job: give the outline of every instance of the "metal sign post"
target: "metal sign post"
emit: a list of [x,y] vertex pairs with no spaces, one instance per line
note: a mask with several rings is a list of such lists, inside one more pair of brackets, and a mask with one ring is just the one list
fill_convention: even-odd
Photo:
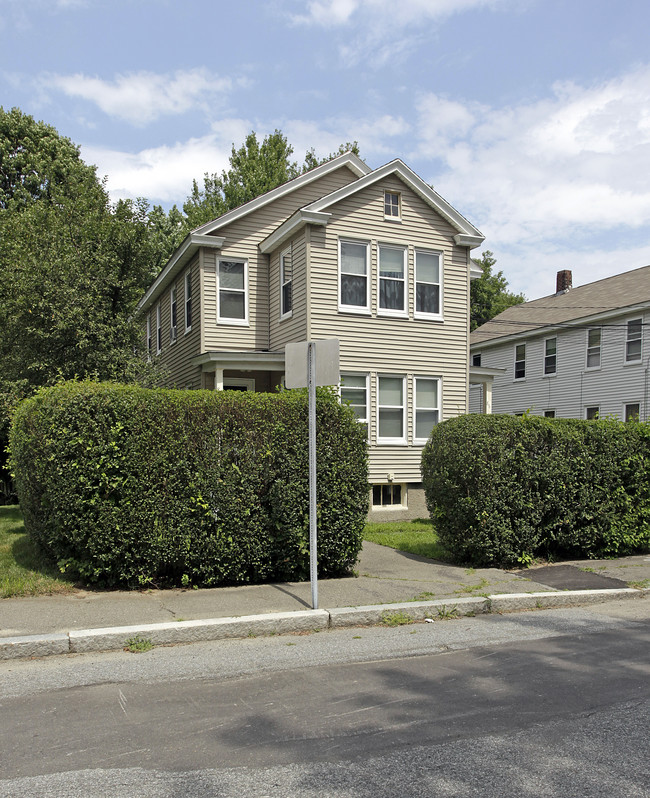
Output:
[[285,348],[285,384],[287,388],[308,388],[309,466],[309,528],[310,550],[310,572],[312,603],[313,609],[318,609],[317,558],[317,479],[316,456],[316,385],[337,385],[339,380],[339,339],[327,339],[317,342],[313,341],[287,344]]

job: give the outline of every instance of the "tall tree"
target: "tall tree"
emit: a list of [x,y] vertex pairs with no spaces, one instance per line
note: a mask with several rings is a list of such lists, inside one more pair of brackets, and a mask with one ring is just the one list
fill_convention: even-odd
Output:
[[493,274],[493,268],[497,263],[491,251],[486,250],[479,259],[473,259],[482,269],[483,273],[480,278],[472,280],[470,290],[470,330],[474,330],[507,308],[525,301],[525,297],[521,294],[515,294],[507,291],[508,283],[501,270]]

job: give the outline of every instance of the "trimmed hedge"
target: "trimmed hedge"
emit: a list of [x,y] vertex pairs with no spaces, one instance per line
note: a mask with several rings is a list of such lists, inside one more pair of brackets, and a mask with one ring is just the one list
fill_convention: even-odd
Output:
[[585,421],[541,418],[536,416],[466,415],[438,424],[423,451],[422,466],[423,482],[429,510],[443,544],[461,561],[481,566],[527,564],[533,557],[604,557],[625,555],[650,549],[650,425],[612,421]]
[[[12,423],[10,450],[20,502],[29,534],[61,568],[79,574],[84,581],[105,586],[180,585],[211,586],[309,578],[309,557],[307,396],[303,390],[279,393],[154,390],[114,384],[66,383],[43,390],[19,405]],[[368,502],[366,440],[350,409],[341,406],[331,391],[318,391],[317,412],[319,575],[325,578],[349,573],[361,547]]]

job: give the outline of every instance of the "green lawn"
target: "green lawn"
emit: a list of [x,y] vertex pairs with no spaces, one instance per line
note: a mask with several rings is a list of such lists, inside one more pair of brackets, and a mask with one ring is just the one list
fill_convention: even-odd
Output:
[[45,564],[26,534],[20,509],[16,506],[0,506],[0,598],[41,595],[74,591],[74,584],[61,578],[56,569]]
[[453,557],[440,543],[430,520],[422,519],[417,519],[412,521],[391,522],[383,523],[368,523],[365,528],[364,540],[428,558],[451,562]]

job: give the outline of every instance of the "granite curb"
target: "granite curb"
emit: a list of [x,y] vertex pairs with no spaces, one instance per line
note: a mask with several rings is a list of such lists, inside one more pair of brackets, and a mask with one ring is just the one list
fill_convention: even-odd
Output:
[[393,625],[421,621],[430,621],[495,612],[500,613],[586,605],[614,600],[650,597],[650,589],[613,589],[497,594],[474,597],[451,598],[422,602],[407,602],[366,606],[273,613],[236,617],[78,630],[62,633],[0,638],[0,660],[21,659],[61,654],[95,652],[124,649],[132,638],[143,638],[155,645],[170,645],[213,640],[282,634],[297,634],[336,628],[384,624]]

